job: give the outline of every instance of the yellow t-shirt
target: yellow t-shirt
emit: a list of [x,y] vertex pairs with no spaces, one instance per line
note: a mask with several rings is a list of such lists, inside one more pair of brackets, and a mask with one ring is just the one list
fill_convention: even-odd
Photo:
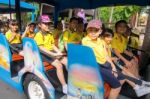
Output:
[[54,29],[54,31],[52,33],[54,37],[56,47],[57,46],[58,47],[59,43],[58,45],[59,41],[58,43],[59,38],[62,33],[63,32],[57,29]]
[[34,32],[32,33],[28,31],[26,34],[26,37],[33,38],[35,34]]
[[54,39],[53,35],[49,33],[45,35],[41,34],[43,33],[39,31],[38,34],[37,32],[34,38],[34,39],[36,42],[38,46],[42,46],[47,50],[53,50],[54,40]]
[[[18,33],[17,33],[14,39],[10,42],[8,43],[13,44],[20,44],[21,42],[21,35]],[[12,36],[12,34],[10,30],[8,32],[7,31],[5,35],[7,40],[9,40]]]
[[89,47],[93,49],[97,62],[101,64],[106,64],[104,63],[108,60],[106,60],[106,56],[108,56],[108,54],[106,50],[105,43],[102,39],[98,38],[97,41],[93,41],[87,36],[82,39],[82,44]]
[[117,50],[121,53],[122,53],[126,50],[127,44],[127,39],[122,35],[121,34],[121,39],[116,32],[115,34],[114,32],[114,36],[111,44],[113,46],[111,47]]
[[60,35],[60,34],[63,32],[57,29],[54,29],[54,31],[52,33],[54,37],[54,39],[58,39]]
[[139,48],[139,39],[140,38],[136,37],[131,36],[130,41],[131,39],[131,44],[130,42],[129,46],[137,49]]
[[69,30],[66,30],[64,33],[63,37],[63,41],[69,43],[80,43],[82,39],[82,35],[78,34],[80,33],[74,32],[73,33]]

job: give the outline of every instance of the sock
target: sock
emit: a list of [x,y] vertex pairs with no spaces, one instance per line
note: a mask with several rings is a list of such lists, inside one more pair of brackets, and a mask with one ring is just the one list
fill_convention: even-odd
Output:
[[66,94],[67,94],[67,84],[65,85],[63,85],[63,93]]

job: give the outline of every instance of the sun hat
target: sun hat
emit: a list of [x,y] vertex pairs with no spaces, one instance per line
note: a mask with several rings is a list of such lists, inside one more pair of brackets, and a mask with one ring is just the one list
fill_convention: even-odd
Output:
[[91,28],[89,27],[97,28],[98,29],[102,27],[102,23],[101,20],[94,19],[94,20],[89,21],[89,22],[86,29]]
[[38,22],[49,23],[53,22],[52,21],[49,17],[48,15],[41,15],[38,20]]
[[140,30],[136,28],[133,28],[131,31],[133,34],[138,35],[140,34]]

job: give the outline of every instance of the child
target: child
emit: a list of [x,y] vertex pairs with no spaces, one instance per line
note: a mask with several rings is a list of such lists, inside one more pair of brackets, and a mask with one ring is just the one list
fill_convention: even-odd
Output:
[[[123,74],[125,79],[127,82],[128,83],[133,87],[137,95],[138,96],[142,96],[146,94],[150,93],[150,87],[146,87],[150,85],[150,83],[148,82],[146,82],[142,80],[140,80],[137,78],[131,73],[126,70],[122,67],[121,68],[120,64],[116,64],[117,66],[119,65],[119,69],[122,69]],[[113,36],[114,35],[112,30],[110,29],[105,29],[102,33],[102,35],[101,35],[103,42],[104,40],[106,51],[109,55],[110,54],[109,56],[113,58],[110,60],[115,61],[116,61],[116,58],[111,56],[112,49],[111,48],[111,43]]]
[[27,25],[29,26],[27,26],[25,31],[22,36],[23,39],[25,37],[34,38],[35,33],[34,32],[34,31],[36,27],[36,23],[32,22],[29,24]]
[[57,25],[53,32],[52,32],[54,37],[55,43],[55,44],[59,49],[59,39],[63,32],[63,26],[60,20],[59,22],[58,20]]
[[129,71],[137,77],[139,77],[138,69],[139,67],[138,68],[138,63],[136,57],[130,52],[126,50],[127,46],[127,40],[123,35],[127,30],[127,22],[123,20],[118,21],[115,25],[116,33],[114,33],[114,36],[111,44],[115,54],[120,60],[121,65],[125,66],[128,70]]
[[72,43],[79,44],[81,41],[80,36],[77,32],[78,19],[74,17],[70,19],[69,27],[70,28],[65,31],[64,32],[63,38],[65,47],[67,51],[67,43]]
[[[115,77],[112,72],[112,71],[117,72],[116,69],[115,65],[111,62],[109,57],[107,57],[107,53],[104,46],[105,46],[104,41],[103,41],[99,38],[98,38],[102,31],[102,24],[100,20],[91,20],[88,24],[86,29],[87,31],[87,36],[83,38],[82,43],[83,45],[88,46],[92,48],[96,57],[97,62],[100,66],[100,70],[102,77],[104,80],[106,82],[111,85],[112,89],[111,88],[110,94],[108,99],[117,99],[117,97],[119,94],[121,87],[121,83],[125,82],[124,81],[124,78],[119,75],[115,74]],[[110,62],[107,62],[108,61]]]
[[40,16],[39,20],[39,24],[38,24],[40,29],[39,30],[38,34],[37,32],[36,34],[34,38],[34,39],[42,52],[47,53],[45,54],[49,55],[49,57],[43,54],[42,56],[43,60],[48,62],[54,66],[55,66],[57,71],[57,75],[63,87],[63,93],[67,94],[67,85],[64,78],[63,70],[63,66],[62,64],[66,65],[65,66],[67,65],[67,61],[66,57],[62,57],[63,54],[58,49],[54,44],[54,38],[52,34],[50,33],[49,29],[49,25],[51,22],[51,21],[47,15],[44,15]]
[[15,20],[10,20],[9,27],[10,29],[6,32],[5,37],[6,35],[6,38],[13,48],[12,49],[12,53],[16,53],[16,52],[20,54],[21,55],[23,55],[23,52],[20,50],[22,50],[21,37],[20,32],[19,34],[18,22]]
[[82,18],[78,18],[77,33],[81,36],[79,38],[82,40],[83,37],[87,35],[86,34],[84,31],[84,26],[83,19]]
[[11,20],[9,24],[10,29],[7,31],[5,35],[7,39],[10,44],[20,44],[21,42],[21,36],[19,32],[18,23],[16,20]]

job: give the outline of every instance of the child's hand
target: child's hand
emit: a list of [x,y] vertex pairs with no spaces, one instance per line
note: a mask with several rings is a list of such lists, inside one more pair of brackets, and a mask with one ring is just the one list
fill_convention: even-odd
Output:
[[132,65],[133,64],[129,61],[126,61],[125,64],[127,68],[131,67]]
[[112,74],[113,73],[115,77],[119,77],[118,76],[116,68],[113,68],[112,70]]
[[55,52],[54,57],[59,57],[63,55],[60,53],[56,53]]
[[60,52],[56,53],[60,56],[62,56],[64,54]]
[[113,59],[112,60],[116,63],[119,59],[117,57],[113,57]]
[[25,30],[26,31],[28,31],[29,27],[28,25]]
[[14,38],[17,34],[18,33],[12,33],[12,35]]

